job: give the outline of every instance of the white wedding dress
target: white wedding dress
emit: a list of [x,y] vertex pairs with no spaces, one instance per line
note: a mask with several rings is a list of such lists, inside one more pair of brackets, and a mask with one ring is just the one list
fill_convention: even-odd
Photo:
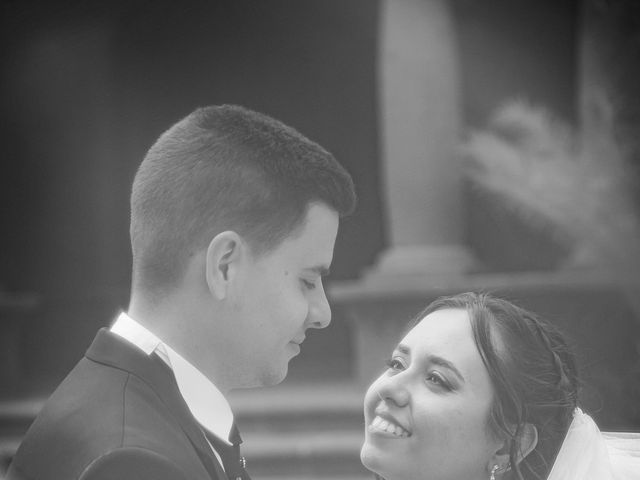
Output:
[[613,433],[601,432],[590,416],[584,413],[580,409],[576,409],[570,427],[547,480],[640,480],[640,433]]

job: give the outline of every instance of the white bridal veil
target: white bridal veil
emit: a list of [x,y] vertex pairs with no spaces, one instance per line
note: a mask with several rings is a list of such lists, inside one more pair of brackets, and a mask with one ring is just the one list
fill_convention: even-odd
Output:
[[640,480],[640,433],[605,433],[600,431],[591,417],[577,408],[574,413],[572,422],[547,480]]

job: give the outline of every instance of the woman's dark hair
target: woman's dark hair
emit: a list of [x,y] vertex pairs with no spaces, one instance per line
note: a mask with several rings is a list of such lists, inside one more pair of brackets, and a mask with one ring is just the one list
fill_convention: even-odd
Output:
[[[429,305],[416,317],[415,324],[432,312],[445,309],[463,309],[468,312],[476,345],[490,376],[495,394],[489,418],[489,427],[493,433],[510,439],[510,471],[503,477],[521,480],[546,479],[571,422],[574,410],[577,405],[578,377],[575,359],[561,333],[550,323],[508,301],[483,293],[465,293],[437,299]],[[519,440],[526,423],[534,425],[538,433],[538,441],[534,450],[518,463]]]

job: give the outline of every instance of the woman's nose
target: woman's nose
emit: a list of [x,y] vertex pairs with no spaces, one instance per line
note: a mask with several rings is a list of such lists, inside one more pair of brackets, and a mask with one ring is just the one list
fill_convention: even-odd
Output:
[[378,397],[385,402],[389,402],[399,407],[405,406],[409,403],[410,397],[410,393],[407,384],[407,376],[402,374],[406,372],[400,372],[392,376],[381,379],[377,393]]

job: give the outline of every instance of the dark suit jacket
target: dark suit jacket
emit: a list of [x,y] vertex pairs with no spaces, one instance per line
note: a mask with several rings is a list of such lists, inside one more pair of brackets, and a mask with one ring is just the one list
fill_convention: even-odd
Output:
[[121,480],[131,479],[182,480],[227,480],[226,476],[180,393],[171,370],[155,355],[148,356],[106,329],[101,329],[85,355],[51,396],[27,433],[9,469],[7,480]]

